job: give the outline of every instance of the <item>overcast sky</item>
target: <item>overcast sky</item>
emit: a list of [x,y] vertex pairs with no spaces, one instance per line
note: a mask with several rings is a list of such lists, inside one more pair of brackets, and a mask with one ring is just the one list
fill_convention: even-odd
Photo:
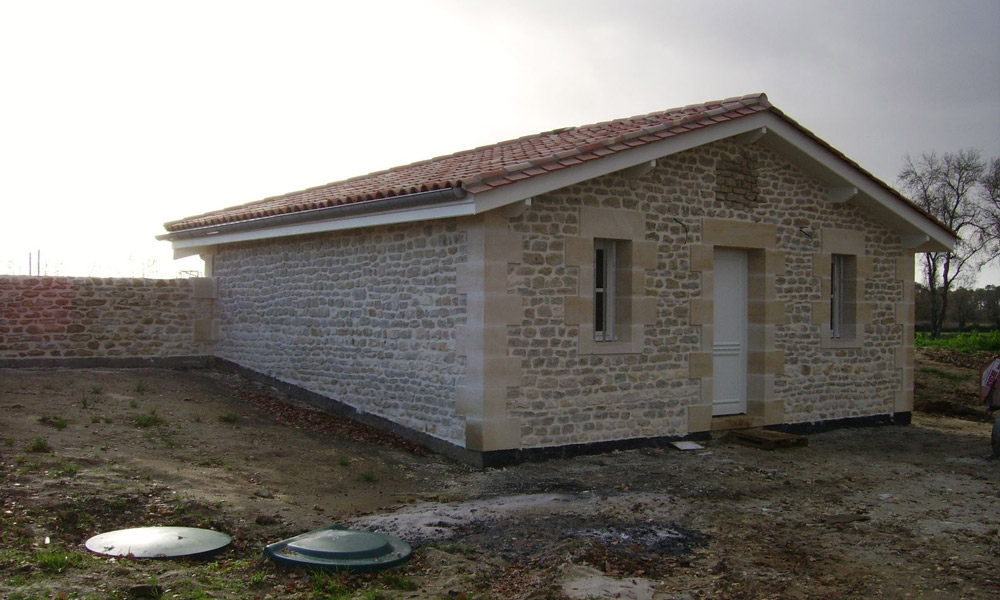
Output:
[[[403,1],[399,2],[105,1],[0,1],[0,273],[27,274],[29,253],[39,250],[47,274],[172,276],[181,270],[202,268],[198,258],[173,261],[168,243],[154,241],[166,221],[545,130],[600,121],[750,93],[766,92],[774,105],[893,186],[905,155],[979,148],[987,157],[1000,155],[1000,0],[730,1]],[[992,273],[979,284],[1000,282]]]

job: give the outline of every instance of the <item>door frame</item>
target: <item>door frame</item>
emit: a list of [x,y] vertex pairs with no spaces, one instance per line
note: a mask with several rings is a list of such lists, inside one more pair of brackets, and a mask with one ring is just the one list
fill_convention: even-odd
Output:
[[[715,247],[714,252],[713,342],[713,393],[712,416],[747,414],[749,334],[748,309],[749,303],[749,254],[746,249],[723,247]],[[721,336],[723,323],[731,324],[737,330]],[[720,266],[727,263],[734,272],[720,273]],[[720,398],[721,392],[735,390],[729,398]],[[734,312],[721,316],[719,311],[724,308]],[[722,385],[724,375],[729,385]]]

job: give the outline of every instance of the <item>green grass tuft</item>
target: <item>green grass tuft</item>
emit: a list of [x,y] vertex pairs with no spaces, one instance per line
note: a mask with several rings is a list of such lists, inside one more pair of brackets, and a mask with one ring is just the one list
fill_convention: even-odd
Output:
[[26,452],[41,453],[47,453],[53,450],[47,441],[40,437],[35,437],[25,448]]
[[344,582],[342,576],[336,573],[330,573],[319,571],[311,573],[310,580],[314,592],[322,595],[323,600],[346,600],[352,597],[353,593],[349,586]]
[[60,476],[71,477],[75,476],[78,472],[78,467],[70,462],[63,461],[56,466],[54,470],[55,474]]
[[61,430],[67,427],[68,423],[65,418],[59,417],[53,417],[43,416],[38,419],[38,422],[42,424],[48,425],[58,430]]
[[363,482],[372,483],[376,482],[378,479],[377,475],[373,472],[369,471],[366,471],[359,474],[358,479]]
[[382,583],[391,589],[402,591],[414,591],[418,589],[418,587],[414,581],[398,573],[386,572],[381,577]]
[[150,411],[150,413],[146,415],[140,415],[135,417],[134,421],[137,426],[141,428],[148,428],[159,425],[163,422],[163,419],[157,415],[155,409]]
[[39,569],[47,573],[60,573],[66,570],[67,568],[81,563],[81,557],[73,554],[68,550],[60,548],[53,548],[45,550],[37,550],[35,554],[35,559]]
[[24,457],[19,457],[15,462],[19,467],[16,472],[19,474],[25,474],[41,470],[42,466],[41,462],[34,460],[29,460]]
[[218,417],[219,421],[226,423],[237,423],[239,419],[237,413],[229,412]]

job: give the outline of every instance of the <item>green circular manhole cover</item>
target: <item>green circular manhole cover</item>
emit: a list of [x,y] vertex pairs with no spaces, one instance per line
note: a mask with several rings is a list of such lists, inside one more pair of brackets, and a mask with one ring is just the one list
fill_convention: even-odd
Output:
[[112,531],[94,536],[85,542],[86,548],[93,552],[113,556],[130,556],[138,558],[170,558],[206,556],[222,550],[231,543],[231,536],[218,532],[205,529],[185,527],[144,527]]
[[397,565],[408,560],[412,548],[401,539],[386,534],[346,529],[338,525],[332,525],[269,545],[265,549],[265,554],[275,562],[284,566],[356,571],[374,571]]

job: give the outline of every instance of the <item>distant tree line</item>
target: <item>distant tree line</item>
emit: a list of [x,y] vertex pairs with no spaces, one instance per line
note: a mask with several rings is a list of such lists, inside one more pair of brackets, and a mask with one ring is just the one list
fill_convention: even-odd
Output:
[[[917,311],[926,310],[925,319],[932,338],[940,335],[948,318],[968,325],[972,314],[983,314],[985,304],[973,302],[980,290],[970,290],[958,286],[972,284],[981,267],[1000,257],[1000,158],[984,159],[978,150],[968,149],[956,153],[924,154],[916,159],[907,156],[899,177],[900,188],[919,206],[942,222],[960,237],[953,250],[942,252],[926,252],[918,259],[923,300],[917,299]],[[973,304],[981,307],[974,310]]]
[[[1000,330],[1000,286],[988,285],[982,288],[974,289],[959,287],[950,291],[947,313],[939,328],[939,332],[947,331]],[[931,332],[931,296],[927,287],[917,282],[915,292],[916,326],[919,331]]]

